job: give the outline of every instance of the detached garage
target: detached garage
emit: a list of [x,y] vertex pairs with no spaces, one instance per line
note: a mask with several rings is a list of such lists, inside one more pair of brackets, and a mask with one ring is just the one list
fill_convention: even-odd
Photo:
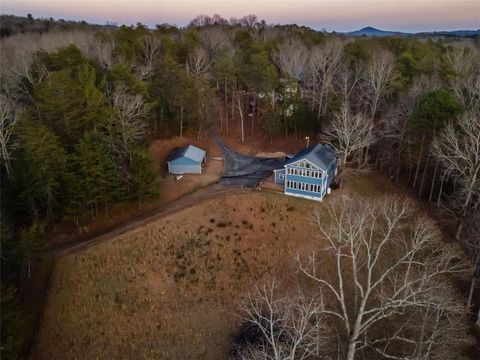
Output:
[[174,174],[186,174],[190,173],[195,174],[201,174],[202,170],[202,166],[205,160],[206,152],[199,148],[192,145],[188,145],[188,146],[176,149],[172,153],[167,161],[169,173]]

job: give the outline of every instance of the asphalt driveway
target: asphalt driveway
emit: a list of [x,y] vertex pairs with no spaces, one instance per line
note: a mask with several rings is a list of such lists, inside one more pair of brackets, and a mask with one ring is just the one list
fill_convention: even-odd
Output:
[[219,137],[214,137],[217,144],[224,153],[225,162],[224,175],[219,179],[219,183],[227,185],[250,187],[256,187],[260,181],[272,174],[273,170],[283,167],[285,160],[284,158],[275,158],[248,156],[240,154],[227,147]]

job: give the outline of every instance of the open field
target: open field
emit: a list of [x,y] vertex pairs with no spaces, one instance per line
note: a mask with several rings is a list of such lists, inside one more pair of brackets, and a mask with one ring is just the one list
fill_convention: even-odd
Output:
[[[205,202],[73,255],[61,257],[56,265],[43,322],[33,352],[34,359],[85,358],[162,358],[183,359],[196,358],[215,359],[226,358],[232,337],[239,322],[238,304],[248,290],[273,276],[282,278],[292,273],[295,254],[307,252],[314,243],[314,230],[308,215],[315,208],[321,208],[320,204],[269,192],[249,192],[227,195]],[[391,184],[373,175],[362,175],[354,178],[344,190],[334,192],[327,200],[346,192],[361,193],[369,192],[372,197],[395,189]],[[324,266],[330,266],[327,258]]]

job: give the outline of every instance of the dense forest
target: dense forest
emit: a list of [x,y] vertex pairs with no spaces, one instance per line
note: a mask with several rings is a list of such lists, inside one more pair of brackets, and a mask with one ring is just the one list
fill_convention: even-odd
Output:
[[307,136],[331,143],[341,153],[341,164],[364,170],[373,168],[386,174],[394,181],[409,184],[418,196],[438,207],[450,222],[453,235],[462,242],[475,265],[468,301],[471,305],[480,268],[480,38],[437,39],[395,38],[351,38],[294,25],[270,25],[251,15],[239,19],[199,16],[183,29],[164,23],[151,30],[143,25],[114,27],[28,18],[15,22],[2,21],[0,111],[2,286],[2,356],[16,358],[22,346],[22,290],[29,281],[32,262],[39,261],[49,240],[44,236],[59,223],[71,224],[72,231],[121,203],[140,203],[158,196],[158,184],[147,149],[150,140],[161,137],[186,136],[204,137],[212,130],[225,136],[235,136],[241,143],[254,136],[263,136],[271,142],[278,138]]

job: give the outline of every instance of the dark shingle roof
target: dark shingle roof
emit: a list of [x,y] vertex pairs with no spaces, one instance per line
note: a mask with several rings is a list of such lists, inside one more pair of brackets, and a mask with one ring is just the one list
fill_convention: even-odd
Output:
[[169,162],[182,157],[185,157],[194,161],[200,163],[202,162],[205,156],[206,152],[203,150],[199,148],[192,145],[187,146],[175,149],[170,155],[168,159]]
[[300,160],[305,159],[317,166],[321,169],[326,171],[329,165],[336,157],[335,151],[330,145],[326,144],[317,144],[310,147],[303,149],[299,152],[292,158],[286,161],[285,166]]

